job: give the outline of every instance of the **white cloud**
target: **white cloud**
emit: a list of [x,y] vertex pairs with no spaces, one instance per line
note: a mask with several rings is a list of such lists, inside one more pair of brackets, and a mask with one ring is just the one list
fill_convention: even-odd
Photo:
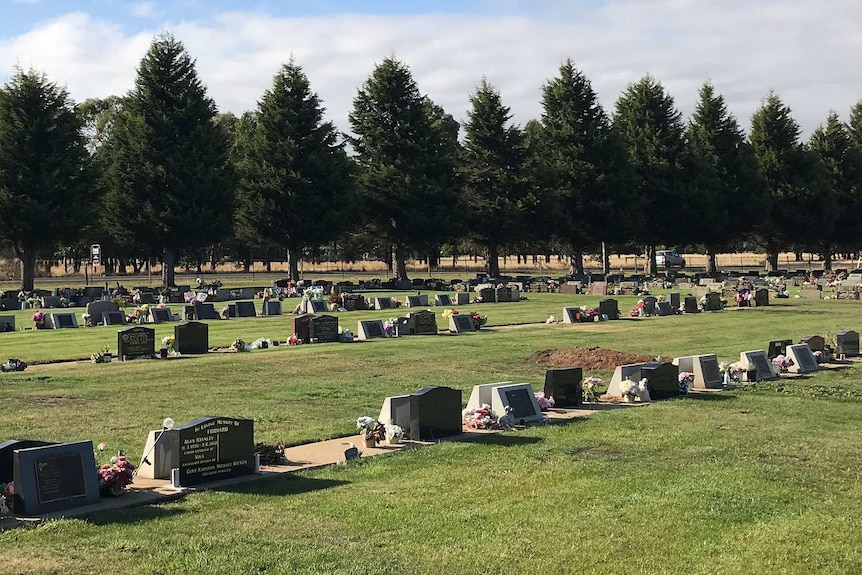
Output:
[[540,115],[540,87],[555,74],[562,60],[571,57],[590,79],[609,110],[626,85],[648,72],[663,82],[685,114],[692,110],[700,84],[710,78],[745,128],[765,93],[774,88],[789,106],[807,133],[818,125],[832,108],[845,116],[850,106],[862,98],[862,78],[855,71],[855,57],[862,46],[862,4],[854,0],[834,0],[828,4],[803,0],[730,0],[708,3],[691,0],[608,0],[592,8],[557,8],[534,19],[513,16],[471,17],[460,15],[384,16],[346,15],[293,19],[277,18],[258,12],[220,13],[204,21],[164,22],[154,29],[129,36],[119,25],[79,13],[69,13],[0,44],[0,71],[10,70],[17,63],[42,69],[54,80],[67,85],[75,99],[123,93],[132,86],[136,68],[154,34],[167,29],[183,41],[198,62],[198,70],[221,109],[238,113],[252,108],[281,65],[293,54],[303,67],[340,130],[349,130],[347,115],[356,92],[378,61],[392,54],[409,64],[421,89],[457,118],[464,119],[469,95],[484,76],[498,88],[520,124]]
[[162,13],[157,11],[154,2],[140,2],[129,5],[129,11],[132,16],[140,18],[151,18]]

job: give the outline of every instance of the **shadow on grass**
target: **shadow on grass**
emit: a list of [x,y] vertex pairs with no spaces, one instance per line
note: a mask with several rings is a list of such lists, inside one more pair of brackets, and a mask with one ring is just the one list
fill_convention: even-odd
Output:
[[294,495],[338,487],[349,483],[348,481],[327,479],[315,479],[292,473],[276,475],[258,480],[216,488],[212,491],[242,494],[269,495],[277,496]]
[[99,526],[115,525],[120,524],[133,524],[173,517],[186,513],[187,511],[181,507],[175,506],[169,508],[158,504],[154,504],[143,506],[102,512],[93,515],[86,519],[88,523]]
[[685,396],[678,396],[678,397],[687,399],[691,399],[699,401],[719,401],[732,400],[737,399],[733,396],[722,393],[708,393],[703,392],[699,393],[690,393]]
[[486,433],[466,432],[452,441],[505,447],[509,447],[534,444],[542,442],[543,438],[523,436],[508,432]]

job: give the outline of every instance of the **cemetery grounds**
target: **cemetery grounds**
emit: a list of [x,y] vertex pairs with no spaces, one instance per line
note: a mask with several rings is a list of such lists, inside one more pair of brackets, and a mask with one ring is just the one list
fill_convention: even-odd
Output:
[[[75,519],[66,519],[0,533],[0,573],[90,573],[104,569],[135,573],[622,573],[713,574],[750,573],[862,573],[862,482],[860,363],[804,377],[787,378],[708,395],[658,401],[644,408],[607,409],[568,423],[493,434],[479,441],[454,441],[319,470],[264,479],[228,489],[196,493],[176,502]],[[591,324],[543,325],[550,314],[560,318],[564,305],[597,305],[599,297],[527,293],[528,302],[462,306],[488,315],[488,330],[460,336],[410,337],[351,344],[320,344],[175,359],[104,364],[54,363],[0,376],[0,437],[66,441],[92,439],[139,461],[146,434],[168,416],[182,423],[208,414],[255,419],[255,441],[294,444],[354,434],[357,416],[376,416],[384,397],[413,392],[428,384],[461,388],[465,402],[472,385],[508,380],[530,382],[539,391],[548,366],[528,359],[534,352],[556,348],[593,347],[669,357],[707,353],[735,362],[742,351],[766,348],[768,341],[862,328],[862,305],[857,301],[773,300],[771,307]],[[81,359],[116,343],[116,329],[97,328],[0,334],[0,354],[33,363]],[[235,338],[287,340],[291,316],[210,321],[210,346],[228,346]],[[389,319],[396,311],[338,313],[342,328],[355,329],[359,319]],[[155,325],[157,341],[172,332],[173,324]],[[618,297],[624,316],[638,298]],[[610,369],[583,374],[610,378]],[[25,324],[31,312],[19,312],[18,323]]]

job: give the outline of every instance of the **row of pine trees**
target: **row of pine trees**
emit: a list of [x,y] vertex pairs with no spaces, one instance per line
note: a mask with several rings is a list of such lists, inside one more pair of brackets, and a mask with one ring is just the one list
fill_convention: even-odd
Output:
[[717,253],[755,246],[767,253],[767,266],[776,269],[780,250],[808,251],[821,254],[828,268],[835,251],[854,252],[862,236],[858,207],[862,204],[862,103],[855,105],[846,124],[833,112],[805,143],[789,109],[774,92],[765,97],[746,134],[710,83],[704,84],[694,113],[686,122],[661,84],[649,75],[628,86],[610,113],[603,108],[588,78],[568,60],[542,88],[542,116],[521,127],[513,124],[499,92],[483,78],[472,96],[464,127],[420,91],[407,65],[391,57],[377,65],[354,98],[349,133],[342,134],[325,116],[325,109],[300,66],[293,60],[282,66],[254,110],[238,116],[218,112],[182,43],[169,35],[156,37],[140,64],[134,86],[128,94],[74,104],[66,91],[36,71],[17,70],[0,92],[0,247],[22,262],[22,288],[33,288],[36,259],[82,253],[94,241],[117,269],[160,259],[166,284],[172,286],[174,269],[182,259],[231,259],[248,267],[255,258],[286,256],[296,278],[300,259],[327,254],[350,261],[372,254],[395,261],[393,273],[404,279],[407,259],[420,256],[432,263],[443,253],[479,252],[487,257],[490,275],[499,275],[498,258],[506,253],[563,253],[571,257],[573,273],[583,273],[583,255],[599,252],[647,253],[654,274],[656,248],[682,246],[707,252],[713,270]]

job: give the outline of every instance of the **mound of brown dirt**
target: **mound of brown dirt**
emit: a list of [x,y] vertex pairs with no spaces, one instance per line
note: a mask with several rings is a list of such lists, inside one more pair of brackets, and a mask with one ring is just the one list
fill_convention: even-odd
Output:
[[[538,363],[546,363],[553,367],[582,367],[584,371],[607,370],[612,370],[621,365],[653,361],[654,356],[641,354],[635,354],[597,347],[573,347],[538,351],[528,357],[527,361]],[[663,357],[661,361],[671,361]]]

